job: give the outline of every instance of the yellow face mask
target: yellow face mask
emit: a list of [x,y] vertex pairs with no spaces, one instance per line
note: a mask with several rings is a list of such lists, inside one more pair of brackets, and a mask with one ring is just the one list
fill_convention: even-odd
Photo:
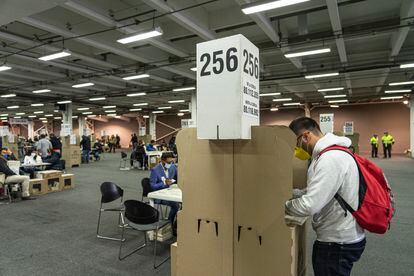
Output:
[[301,160],[307,160],[311,159],[311,157],[309,153],[302,148],[300,147],[295,147],[295,149],[294,153],[295,157],[296,157]]

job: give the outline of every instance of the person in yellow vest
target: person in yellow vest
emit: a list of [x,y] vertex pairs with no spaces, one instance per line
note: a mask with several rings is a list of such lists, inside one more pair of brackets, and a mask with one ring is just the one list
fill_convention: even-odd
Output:
[[384,132],[384,136],[382,137],[382,141],[384,152],[384,158],[391,158],[392,146],[395,142],[394,138],[388,132]]
[[372,148],[371,153],[372,158],[377,158],[378,156],[378,136],[379,135],[375,134],[371,137],[370,143]]

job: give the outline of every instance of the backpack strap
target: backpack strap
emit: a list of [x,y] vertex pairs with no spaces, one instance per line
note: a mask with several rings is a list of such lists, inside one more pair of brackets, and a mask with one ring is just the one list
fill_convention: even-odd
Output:
[[[348,210],[351,214],[355,212],[355,210],[344,200],[342,196],[337,193],[334,196],[334,197],[345,212],[345,216],[347,216],[347,212]],[[353,152],[351,152],[351,150],[345,147],[336,145],[335,145],[328,147],[323,150],[318,154],[318,158],[324,153],[333,150],[337,150],[345,152],[352,156],[355,159]],[[357,165],[360,177],[361,179],[361,173],[357,162]]]

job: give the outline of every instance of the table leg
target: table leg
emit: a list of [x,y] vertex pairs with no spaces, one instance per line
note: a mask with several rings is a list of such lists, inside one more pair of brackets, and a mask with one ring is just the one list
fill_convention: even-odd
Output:
[[155,206],[154,201],[152,198],[149,198],[149,205],[153,207]]

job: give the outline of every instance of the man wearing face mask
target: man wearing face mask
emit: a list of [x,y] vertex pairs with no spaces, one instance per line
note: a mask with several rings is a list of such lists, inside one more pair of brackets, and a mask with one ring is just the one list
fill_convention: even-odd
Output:
[[337,275],[346,276],[350,275],[354,263],[359,260],[365,248],[366,243],[364,230],[359,225],[350,213],[346,213],[334,197],[337,192],[352,208],[357,209],[359,197],[359,174],[357,165],[353,157],[347,153],[337,150],[328,151],[319,156],[320,152],[330,146],[336,145],[346,147],[351,147],[351,140],[345,137],[340,137],[330,133],[323,135],[317,122],[311,118],[303,117],[292,121],[289,127],[297,135],[297,147],[294,155],[301,160],[311,160],[308,172],[307,189],[299,193],[294,191],[294,198],[286,202],[285,209],[287,215],[297,217],[313,216],[312,225],[317,237],[313,247],[312,261],[315,276],[324,276]]
[[[161,162],[151,170],[150,180],[150,184],[153,191],[169,188],[173,184],[177,182],[177,168],[174,163],[175,158],[172,152],[164,152],[161,158]],[[170,206],[170,211],[168,219],[173,223],[176,215],[179,209],[179,205],[177,202],[167,201],[161,200],[154,203]]]

